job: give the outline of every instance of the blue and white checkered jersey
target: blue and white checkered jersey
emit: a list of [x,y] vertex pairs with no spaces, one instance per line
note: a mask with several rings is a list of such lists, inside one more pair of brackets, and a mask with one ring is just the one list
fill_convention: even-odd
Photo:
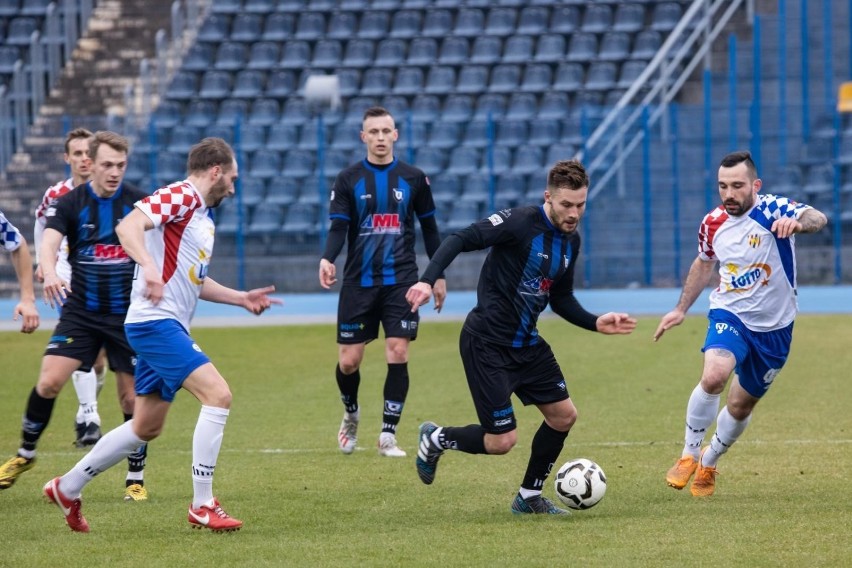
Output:
[[23,241],[23,237],[19,230],[6,218],[2,211],[0,211],[0,244],[9,252],[17,250],[21,245]]

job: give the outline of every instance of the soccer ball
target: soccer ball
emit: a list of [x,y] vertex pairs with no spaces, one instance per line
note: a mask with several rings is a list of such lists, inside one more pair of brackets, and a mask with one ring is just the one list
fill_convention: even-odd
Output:
[[555,487],[557,496],[568,507],[574,509],[588,509],[597,504],[604,496],[607,488],[606,477],[599,465],[589,459],[576,459],[567,462],[561,466],[555,477]]

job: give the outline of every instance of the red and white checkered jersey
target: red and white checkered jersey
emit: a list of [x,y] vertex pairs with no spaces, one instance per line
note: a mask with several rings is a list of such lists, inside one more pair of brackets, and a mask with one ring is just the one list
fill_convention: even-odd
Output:
[[793,321],[797,313],[795,241],[794,237],[780,239],[770,230],[774,221],[783,217],[799,218],[810,207],[781,196],[763,194],[757,196],[754,208],[740,216],[730,216],[721,205],[706,215],[699,228],[698,255],[704,261],[719,260],[720,286],[710,294],[710,307],[724,309],[736,314],[749,329],[761,332],[784,328]]
[[212,255],[215,227],[204,202],[196,187],[186,179],[159,189],[151,195],[137,202],[135,206],[153,222],[154,228],[145,232],[145,245],[158,267],[165,285],[162,300],[155,306],[145,296],[145,281],[139,275],[134,279],[130,306],[125,322],[132,323],[161,319],[176,319],[188,330],[193,316]]
[[[54,205],[59,198],[74,189],[73,178],[69,178],[48,188],[45,192],[41,201],[35,210],[34,241],[35,254],[37,264],[40,260],[40,249],[42,237],[47,221],[45,215],[47,210]],[[71,276],[71,268],[68,260],[69,248],[67,238],[63,238],[60,245],[57,256],[56,271],[57,275],[66,282],[70,282]]]

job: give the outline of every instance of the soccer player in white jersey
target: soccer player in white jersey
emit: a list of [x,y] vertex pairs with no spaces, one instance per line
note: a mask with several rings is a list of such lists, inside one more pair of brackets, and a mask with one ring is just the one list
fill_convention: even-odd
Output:
[[31,333],[37,329],[40,323],[38,310],[35,305],[35,297],[32,278],[32,258],[26,240],[20,232],[5,216],[0,210],[0,247],[10,252],[20,289],[20,301],[16,305],[13,312],[15,322],[20,317],[22,321],[21,333]]
[[137,202],[134,210],[121,221],[116,230],[125,251],[138,265],[125,326],[127,338],[137,354],[136,379],[136,404],[133,419],[105,434],[89,453],[67,473],[48,482],[44,488],[45,496],[59,506],[73,531],[88,532],[90,527],[81,512],[80,493],[87,483],[137,448],[161,433],[169,407],[179,389],[184,388],[197,398],[202,405],[193,440],[192,475],[194,494],[188,513],[188,521],[192,527],[221,531],[239,530],[243,523],[226,514],[213,494],[212,479],[232,398],[227,382],[189,334],[190,321],[199,299],[240,306],[257,315],[281,301],[269,297],[273,286],[241,292],[224,286],[207,277],[213,246],[215,229],[208,210],[234,194],[234,183],[238,176],[238,167],[231,147],[221,138],[205,138],[190,150],[188,161],[188,178],[159,189],[152,195]]
[[[64,160],[70,169],[71,177],[57,183],[46,190],[35,212],[34,236],[36,263],[36,279],[40,282],[44,281],[39,255],[42,239],[47,223],[46,213],[62,196],[88,181],[91,175],[91,161],[89,157],[88,146],[93,133],[85,128],[77,128],[67,133],[64,145]],[[88,371],[75,371],[72,375],[72,380],[78,399],[78,409],[75,419],[76,447],[92,446],[101,436],[100,428],[101,420],[98,412],[97,397],[103,385],[106,369],[106,359],[105,352],[101,351],[92,369]],[[71,268],[68,258],[69,249],[67,238],[63,238],[58,252],[55,269],[58,276],[65,282],[71,282]]]
[[[692,264],[676,307],[663,317],[654,335],[655,342],[669,329],[682,323],[687,311],[708,284],[718,262],[720,283],[710,296],[709,324],[703,348],[704,364],[701,379],[689,398],[686,413],[685,442],[682,455],[666,475],[667,485],[681,490],[695,474],[690,493],[698,498],[714,494],[718,460],[742,434],[749,422],[754,408],[785,364],[790,348],[794,321],[798,308],[796,298],[796,266],[794,242],[795,233],[815,233],[828,222],[820,211],[782,196],[759,193],[762,185],[750,153],[741,151],[724,156],[718,172],[718,187],[722,204],[706,215],[700,225],[698,255]],[[726,404],[719,410],[720,398],[732,373],[736,375],[727,395]],[[708,445],[701,449],[702,442],[715,417],[716,429]]]

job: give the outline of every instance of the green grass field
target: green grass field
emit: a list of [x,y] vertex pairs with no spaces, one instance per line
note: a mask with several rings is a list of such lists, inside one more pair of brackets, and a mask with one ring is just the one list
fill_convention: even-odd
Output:
[[[553,318],[541,322],[540,331],[555,349],[580,415],[559,462],[583,456],[599,463],[608,475],[608,492],[600,505],[567,518],[514,517],[508,510],[527,463],[530,440],[541,419],[535,408],[518,408],[519,445],[507,456],[472,456],[450,451],[442,459],[434,486],[421,485],[413,468],[417,427],[423,419],[460,426],[476,420],[456,347],[460,323],[425,324],[412,348],[411,387],[398,436],[410,457],[400,460],[379,457],[375,449],[381,421],[381,393],[385,370],[381,345],[369,345],[362,371],[360,449],[350,456],[339,454],[335,439],[341,413],[333,371],[337,356],[332,325],[236,329],[197,329],[194,335],[231,384],[235,396],[213,487],[227,510],[246,524],[239,533],[217,534],[190,530],[185,511],[191,497],[191,439],[200,405],[185,391],[178,396],[162,436],[150,445],[146,481],[151,497],[147,503],[123,502],[123,463],[98,477],[84,492],[84,510],[93,531],[86,535],[69,532],[57,508],[41,501],[41,485],[70,468],[84,454],[71,445],[76,398],[69,383],[59,398],[52,422],[40,442],[38,465],[0,495],[3,541],[0,566],[483,566],[849,566],[852,555],[852,480],[852,392],[849,386],[851,318],[847,316],[803,316],[797,321],[792,356],[738,444],[720,462],[716,496],[701,501],[666,487],[663,476],[680,452],[686,400],[699,377],[705,318],[693,317],[655,344],[650,340],[658,319],[643,318],[632,337],[611,337],[585,332]],[[30,336],[10,332],[0,334],[0,458],[12,457],[19,441],[21,413],[36,377],[49,330]],[[111,374],[99,404],[106,428],[114,427],[121,420]],[[544,494],[554,497],[551,482]]]

